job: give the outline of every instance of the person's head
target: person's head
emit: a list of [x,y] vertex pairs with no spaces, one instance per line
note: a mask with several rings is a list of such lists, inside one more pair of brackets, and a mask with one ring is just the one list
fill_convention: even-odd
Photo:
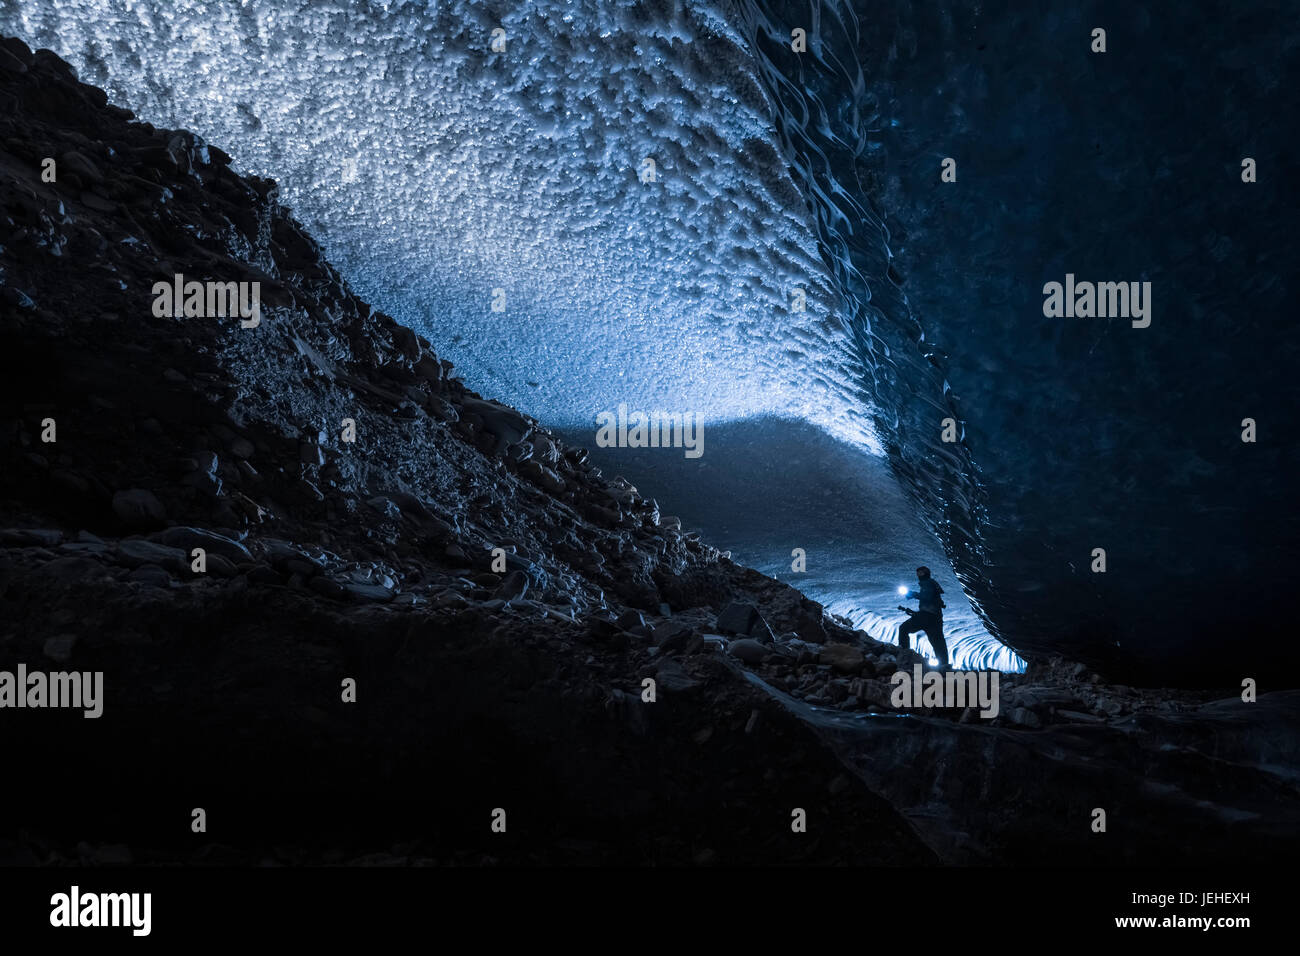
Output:
[[930,572],[929,568],[925,566],[921,566],[916,569],[918,579],[923,581],[930,577]]

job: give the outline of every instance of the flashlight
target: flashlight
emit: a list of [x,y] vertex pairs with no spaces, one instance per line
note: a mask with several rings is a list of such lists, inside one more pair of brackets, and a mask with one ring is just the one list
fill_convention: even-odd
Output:
[[909,590],[906,586],[898,586],[898,593],[900,596],[904,596],[908,594]]

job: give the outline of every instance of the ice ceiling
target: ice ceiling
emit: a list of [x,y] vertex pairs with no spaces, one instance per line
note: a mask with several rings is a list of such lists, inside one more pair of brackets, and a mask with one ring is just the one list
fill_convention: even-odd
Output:
[[[229,151],[241,170],[277,179],[282,195],[363,297],[424,333],[476,388],[557,425],[590,425],[596,413],[626,401],[632,408],[694,411],[707,422],[771,414],[811,421],[839,438],[880,450],[860,405],[843,325],[802,196],[777,150],[772,113],[741,40],[715,8],[693,2],[554,2],[499,5],[461,2],[123,2],[48,0],[4,15],[3,26],[70,59],[82,76],[155,125],[190,128]],[[504,31],[504,52],[492,51],[497,29]]]

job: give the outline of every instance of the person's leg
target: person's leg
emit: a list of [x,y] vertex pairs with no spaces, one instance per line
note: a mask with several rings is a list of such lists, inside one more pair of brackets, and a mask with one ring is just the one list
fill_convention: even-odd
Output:
[[908,617],[899,627],[898,638],[898,643],[900,650],[910,649],[910,635],[915,632],[922,629],[918,623],[919,614]]
[[943,632],[942,619],[935,616],[925,632],[941,668],[947,670],[949,666],[949,659],[948,650]]

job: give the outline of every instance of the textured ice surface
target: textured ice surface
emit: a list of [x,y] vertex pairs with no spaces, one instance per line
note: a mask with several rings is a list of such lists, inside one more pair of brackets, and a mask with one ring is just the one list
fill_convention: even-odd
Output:
[[[625,401],[635,408],[695,411],[709,421],[769,413],[811,420],[840,437],[880,449],[855,394],[859,385],[804,199],[778,153],[772,115],[742,41],[709,5],[687,2],[583,2],[498,5],[462,2],[297,2],[44,0],[7,6],[1,26],[70,59],[82,77],[155,124],[190,128],[227,148],[240,168],[279,180],[283,196],[365,298],[424,333],[480,389],[555,424],[590,425],[596,413]],[[492,30],[505,29],[506,52],[491,52]],[[807,312],[791,310],[796,287],[807,293]],[[646,158],[655,160],[656,183],[640,180]],[[491,312],[493,289],[504,290],[505,312]]]

